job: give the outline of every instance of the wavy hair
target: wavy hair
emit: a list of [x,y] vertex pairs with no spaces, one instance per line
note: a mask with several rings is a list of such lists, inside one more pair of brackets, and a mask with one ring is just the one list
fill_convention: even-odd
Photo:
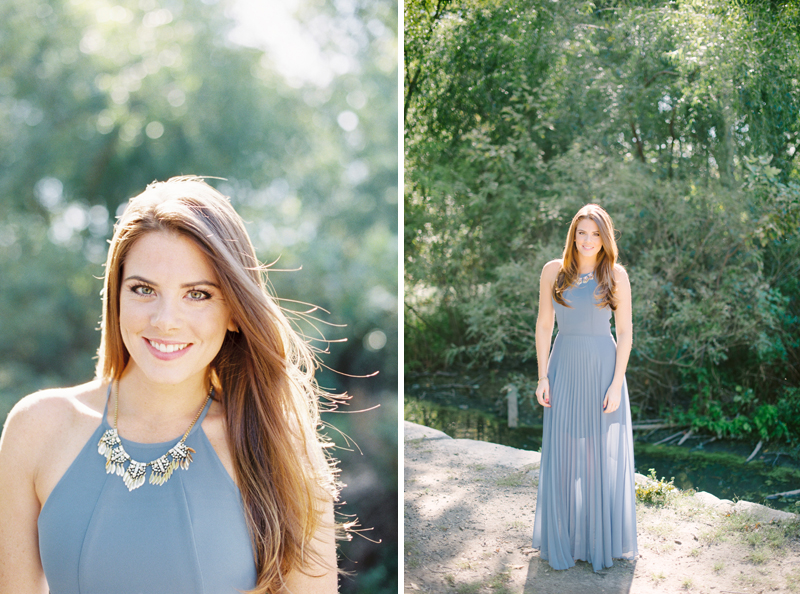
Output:
[[211,364],[209,381],[213,383],[224,411],[227,435],[231,448],[236,482],[240,489],[255,554],[257,583],[254,594],[280,591],[290,570],[303,570],[311,561],[324,564],[308,547],[322,521],[320,503],[327,497],[338,497],[335,462],[323,453],[328,444],[320,434],[320,397],[333,406],[341,399],[321,390],[313,377],[319,363],[316,352],[294,329],[289,316],[268,289],[265,267],[260,264],[241,218],[225,196],[196,176],[184,176],[148,185],[144,192],[131,199],[115,228],[106,263],[100,343],[96,376],[109,381],[120,377],[130,357],[121,337],[119,299],[122,267],[133,244],[146,233],[164,231],[177,233],[194,241],[216,271],[221,290],[239,332],[227,332],[220,350]]
[[607,212],[597,204],[586,204],[574,216],[570,225],[562,257],[562,263],[557,274],[553,287],[553,299],[562,306],[570,307],[563,298],[564,291],[574,284],[578,277],[577,248],[575,244],[575,239],[578,223],[584,219],[591,219],[598,227],[602,243],[602,247],[598,254],[594,272],[597,284],[595,295],[598,300],[597,307],[602,308],[608,306],[612,311],[616,311],[617,301],[615,295],[616,283],[612,274],[618,257],[618,249],[616,243],[613,223]]

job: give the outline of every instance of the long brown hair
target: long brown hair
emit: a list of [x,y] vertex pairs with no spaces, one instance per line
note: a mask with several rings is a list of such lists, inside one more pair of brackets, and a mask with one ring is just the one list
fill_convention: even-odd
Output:
[[613,276],[613,272],[618,256],[618,250],[615,239],[613,222],[607,212],[597,204],[586,204],[574,216],[570,225],[560,267],[553,286],[553,299],[562,306],[570,307],[563,298],[563,292],[575,283],[578,277],[577,248],[575,244],[575,239],[578,223],[584,219],[589,219],[597,224],[602,242],[602,246],[598,254],[594,272],[597,285],[595,295],[598,299],[597,307],[602,308],[608,306],[612,310],[616,311],[617,301],[615,295],[616,283]]
[[320,435],[319,399],[324,395],[329,403],[337,399],[317,386],[313,376],[319,360],[311,346],[299,336],[282,308],[267,289],[266,268],[260,265],[242,220],[225,196],[196,176],[184,176],[150,184],[142,194],[131,199],[115,228],[106,263],[100,345],[96,375],[107,380],[119,379],[130,357],[122,341],[119,324],[119,299],[122,265],[133,244],[146,233],[161,231],[175,232],[193,240],[215,269],[222,292],[239,332],[228,331],[221,348],[211,365],[210,381],[214,384],[225,414],[227,435],[230,444],[236,480],[243,499],[245,513],[255,553],[257,585],[253,593],[279,592],[289,571],[307,568],[310,561],[321,563],[318,557],[312,558],[309,545],[322,522],[320,502],[336,495],[334,462],[323,453],[327,443]]

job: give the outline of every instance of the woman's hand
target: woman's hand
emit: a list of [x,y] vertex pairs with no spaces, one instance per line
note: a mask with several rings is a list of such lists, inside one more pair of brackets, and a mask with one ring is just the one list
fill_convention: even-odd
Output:
[[549,379],[545,377],[538,381],[538,385],[536,391],[536,396],[539,404],[545,407],[551,407],[549,400],[550,393],[549,386]]
[[611,413],[617,410],[620,404],[621,398],[622,385],[617,385],[612,382],[607,391],[603,403],[604,413]]

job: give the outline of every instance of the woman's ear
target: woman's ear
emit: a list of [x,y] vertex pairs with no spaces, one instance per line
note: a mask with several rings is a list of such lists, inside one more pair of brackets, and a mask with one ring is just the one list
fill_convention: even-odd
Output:
[[228,324],[227,328],[229,331],[238,333],[239,332],[239,328],[232,317],[231,317]]

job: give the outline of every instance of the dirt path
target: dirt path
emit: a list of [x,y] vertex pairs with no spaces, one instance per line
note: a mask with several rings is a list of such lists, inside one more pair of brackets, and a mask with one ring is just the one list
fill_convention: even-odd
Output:
[[404,444],[405,467],[404,496],[404,593],[418,592],[468,594],[595,594],[691,592],[713,594],[752,594],[764,592],[800,592],[800,523],[795,516],[747,502],[722,501],[707,493],[679,493],[664,507],[637,504],[639,558],[631,562],[616,560],[614,567],[595,574],[588,563],[581,562],[567,571],[555,571],[529,547],[534,517],[539,454],[474,440],[452,439],[438,431],[406,422]]

